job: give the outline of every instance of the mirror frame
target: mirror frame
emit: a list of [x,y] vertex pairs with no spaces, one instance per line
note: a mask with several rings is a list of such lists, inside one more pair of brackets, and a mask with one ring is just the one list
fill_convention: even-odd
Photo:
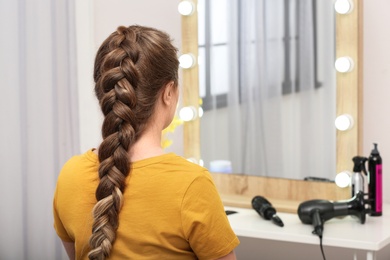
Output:
[[[353,0],[353,10],[347,14],[335,14],[336,30],[336,57],[349,56],[354,62],[354,69],[350,72],[344,73],[336,72],[337,95],[336,106],[336,115],[349,114],[355,119],[353,128],[346,131],[336,131],[336,169],[337,173],[347,170],[351,171],[353,167],[352,158],[362,151],[361,111],[362,107],[362,42],[362,22],[363,16],[362,0]],[[347,199],[351,197],[350,188],[339,188],[333,183],[315,182],[236,174],[211,173],[225,206],[233,206],[251,208],[250,202],[253,197],[260,194],[268,198],[278,211],[295,213],[300,202],[310,199],[320,199],[336,200]],[[193,106],[197,109],[199,105],[199,90],[198,65],[188,69],[182,69],[182,106]],[[181,16],[182,30],[182,42],[181,53],[191,53],[198,58],[198,21],[197,10],[191,16]],[[200,121],[197,117],[194,121],[184,122],[183,131],[184,157],[200,161]],[[196,7],[198,0],[192,0]]]

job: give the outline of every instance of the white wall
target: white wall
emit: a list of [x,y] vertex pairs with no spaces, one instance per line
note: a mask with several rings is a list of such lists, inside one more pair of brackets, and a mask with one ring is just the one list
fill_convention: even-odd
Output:
[[364,3],[364,55],[363,60],[364,64],[363,107],[363,149],[365,154],[369,154],[373,146],[372,143],[376,141],[383,161],[383,188],[384,192],[383,197],[385,202],[390,203],[390,172],[388,171],[390,163],[390,116],[388,113],[390,109],[390,33],[385,29],[384,25],[390,24],[390,18],[389,14],[390,6],[390,1],[386,0],[365,0]]

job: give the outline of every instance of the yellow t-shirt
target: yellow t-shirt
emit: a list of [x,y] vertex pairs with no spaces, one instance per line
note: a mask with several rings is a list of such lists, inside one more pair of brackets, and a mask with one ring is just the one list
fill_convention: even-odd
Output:
[[[239,244],[239,240],[232,230],[226,215],[220,198],[209,172],[204,168],[192,163],[177,155],[171,153],[147,159],[132,163],[132,169],[126,180],[126,188],[124,192],[124,203],[119,215],[119,226],[117,232],[117,236],[112,249],[110,259],[198,259],[215,259],[228,254]],[[97,155],[91,150],[84,154],[72,157],[64,166],[58,178],[53,204],[54,220],[54,226],[58,235],[62,240],[75,242],[76,259],[86,259],[89,251],[88,241],[92,231],[92,209],[96,202],[95,193],[99,181],[97,172],[99,163]]]

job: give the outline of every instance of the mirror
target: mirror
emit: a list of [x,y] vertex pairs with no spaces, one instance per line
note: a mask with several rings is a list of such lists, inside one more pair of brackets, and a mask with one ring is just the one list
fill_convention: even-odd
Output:
[[[352,169],[352,157],[358,154],[360,150],[358,146],[360,124],[358,116],[359,114],[358,100],[362,74],[360,65],[361,49],[360,45],[361,27],[359,16],[361,18],[360,0],[351,1],[353,4],[353,10],[349,13],[345,14],[335,13],[336,27],[336,57],[350,57],[354,63],[354,70],[345,73],[339,72],[336,73],[336,115],[349,114],[354,120],[354,127],[346,131],[336,131],[336,172],[339,172]],[[254,177],[256,178],[248,177],[251,173],[245,171],[245,175],[241,173],[231,174],[213,174],[217,181],[217,185],[223,194],[244,195],[250,195],[254,192],[262,192],[263,195],[267,196],[266,192],[253,187],[252,191],[250,187],[252,183],[262,182],[262,184],[277,181],[280,189],[285,186],[287,190],[297,191],[299,185],[307,185],[306,181],[282,180],[275,180],[274,178]],[[192,53],[196,58],[198,55],[198,22],[197,11],[188,16],[182,16],[182,53]],[[182,71],[183,99],[183,106],[188,106],[199,107],[199,90],[198,65]],[[193,158],[199,161],[201,159],[200,142],[200,120],[196,119],[185,123],[184,128],[184,155],[188,158]],[[326,194],[322,195],[315,192],[304,197],[300,197],[290,193],[280,199],[289,199],[292,197],[297,200],[309,198],[314,195],[320,196],[324,198],[330,198],[326,193],[335,192],[334,199],[349,197],[349,193],[348,189],[343,189],[339,190],[334,184],[330,185],[325,183],[310,183],[310,185],[321,187],[325,186],[330,187],[323,190]],[[240,188],[236,188],[241,182],[245,184]],[[279,196],[275,194],[271,196],[276,198]],[[223,184],[218,183],[219,178]],[[196,6],[197,1],[192,1]]]
[[336,73],[334,67],[335,48],[334,13],[333,2],[320,0],[281,0],[247,1],[216,0],[210,1],[198,0],[199,76],[199,89],[204,114],[200,121],[201,158],[208,169],[213,172],[242,173],[253,175],[293,179],[316,178],[334,179],[336,170],[336,131],[334,124],[336,109]]

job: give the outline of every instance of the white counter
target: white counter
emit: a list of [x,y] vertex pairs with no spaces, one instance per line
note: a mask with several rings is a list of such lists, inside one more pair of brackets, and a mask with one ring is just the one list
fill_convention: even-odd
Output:
[[[390,205],[384,205],[384,212],[383,216],[377,217],[373,217],[366,215],[366,223],[362,225],[356,217],[347,216],[343,218],[334,218],[329,220],[324,223],[323,240],[323,245],[360,250],[365,250],[367,253],[367,259],[375,259],[376,252],[390,244]],[[280,227],[276,225],[269,220],[265,220],[252,209],[228,207],[225,207],[226,210],[233,210],[238,212],[234,214],[228,215],[229,220],[233,229],[237,235],[243,237],[270,240],[315,245],[319,245],[319,240],[318,236],[312,234],[313,226],[301,222],[297,214],[283,213],[276,214],[281,218],[284,223],[284,227]]]

